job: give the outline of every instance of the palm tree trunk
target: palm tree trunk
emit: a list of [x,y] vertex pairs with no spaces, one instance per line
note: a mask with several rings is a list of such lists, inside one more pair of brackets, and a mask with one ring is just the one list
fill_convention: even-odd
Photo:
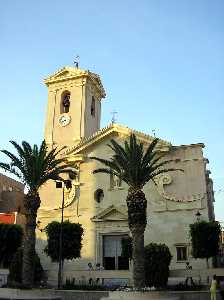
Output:
[[145,276],[144,241],[144,233],[147,220],[146,218],[146,214],[147,202],[144,194],[142,190],[137,190],[129,189],[127,199],[128,213],[128,217],[129,227],[132,235],[133,243],[133,277],[134,287],[141,288],[145,286]]
[[22,276],[22,280],[23,286],[27,288],[31,288],[33,286],[34,280],[34,269],[35,251],[35,247],[36,237],[35,233],[36,225],[37,209],[39,208],[40,204],[40,199],[38,194],[34,195],[26,195],[25,200],[26,219],[25,232],[23,246],[23,257]]
[[133,282],[135,287],[140,288],[145,287],[145,268],[144,249],[144,230],[141,226],[137,226],[131,230],[133,243]]

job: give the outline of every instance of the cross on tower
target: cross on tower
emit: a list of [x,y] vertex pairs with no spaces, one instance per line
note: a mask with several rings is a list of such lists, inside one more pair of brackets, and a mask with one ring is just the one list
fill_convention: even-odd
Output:
[[76,55],[74,62],[74,63],[77,69],[78,67],[79,69],[79,65],[80,59],[79,55]]
[[154,128],[152,131],[154,137],[156,137],[156,130]]

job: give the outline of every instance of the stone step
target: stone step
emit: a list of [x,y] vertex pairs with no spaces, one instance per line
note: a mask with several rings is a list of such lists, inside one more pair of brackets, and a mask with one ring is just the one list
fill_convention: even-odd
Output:
[[109,297],[104,297],[100,299],[103,300],[158,300],[179,300],[180,298],[181,297],[170,295],[166,292],[152,291],[140,292],[128,291],[130,292],[124,291],[115,291],[113,292],[109,292]]
[[62,300],[62,298],[60,297],[55,297],[47,296],[49,297],[33,296],[7,296],[9,297],[5,296],[1,297],[0,295],[0,300],[26,300],[30,299],[31,300]]

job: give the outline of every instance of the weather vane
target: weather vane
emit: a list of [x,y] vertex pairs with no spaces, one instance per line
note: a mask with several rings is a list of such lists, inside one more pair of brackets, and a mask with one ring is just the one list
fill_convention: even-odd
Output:
[[110,113],[112,114],[112,118],[111,123],[114,124],[115,123],[117,119],[116,120],[116,116],[118,113],[118,112],[114,110]]
[[76,68],[79,68],[79,64],[80,60],[79,62],[80,58],[79,55],[76,55],[74,62]]

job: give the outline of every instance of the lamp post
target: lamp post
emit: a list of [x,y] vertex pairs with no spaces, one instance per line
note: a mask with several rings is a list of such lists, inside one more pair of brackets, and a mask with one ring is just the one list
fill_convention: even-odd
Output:
[[58,289],[61,289],[62,287],[62,282],[63,262],[63,249],[62,245],[63,239],[63,230],[64,212],[64,195],[65,187],[68,189],[72,187],[71,182],[71,180],[64,180],[63,182],[61,181],[56,181],[56,188],[62,188],[62,197],[61,216],[60,232],[59,239],[59,259],[58,278]]

